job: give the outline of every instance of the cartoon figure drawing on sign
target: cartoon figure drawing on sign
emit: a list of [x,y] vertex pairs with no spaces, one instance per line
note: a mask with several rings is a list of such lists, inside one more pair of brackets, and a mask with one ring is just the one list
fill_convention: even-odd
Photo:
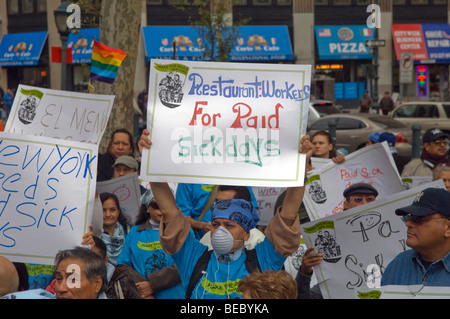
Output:
[[381,214],[375,211],[371,211],[366,213],[360,214],[347,221],[346,224],[349,225],[353,226],[357,229],[352,232],[356,233],[360,232],[362,236],[363,242],[367,242],[369,239],[368,234],[367,236],[367,231],[375,227],[380,223],[381,219]]
[[183,83],[180,78],[180,74],[172,71],[168,71],[165,78],[163,78],[159,84],[158,93],[161,103],[166,106],[170,108],[174,108],[179,106],[183,98],[182,88],[184,84],[184,80]]
[[311,182],[308,192],[311,197],[313,201],[319,204],[325,203],[327,199],[327,197],[326,193],[322,187],[322,185],[320,179],[316,179]]
[[36,110],[40,103],[44,95],[44,93],[38,90],[34,89],[30,89],[20,88],[21,99],[25,98],[20,104],[18,111],[18,117],[21,122],[27,125],[31,123],[34,119],[36,115]]
[[333,236],[330,232],[330,229],[325,229],[324,231],[320,230],[317,232],[317,236],[314,244],[318,252],[322,254],[324,261],[332,263],[338,262],[341,258],[341,252],[340,245],[338,245],[336,241],[335,235],[333,232]]
[[25,124],[29,124],[33,122],[35,115],[36,117],[36,109],[38,105],[38,101],[36,97],[31,95],[29,95],[25,100],[20,103],[20,107],[18,111],[18,116],[20,121]]

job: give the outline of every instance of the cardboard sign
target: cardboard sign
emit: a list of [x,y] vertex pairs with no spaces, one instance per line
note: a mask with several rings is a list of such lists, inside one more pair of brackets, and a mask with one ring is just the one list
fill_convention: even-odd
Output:
[[439,180],[380,199],[340,213],[301,225],[301,232],[307,247],[314,246],[316,251],[323,254],[323,260],[319,265],[314,267],[314,271],[320,286],[323,297],[329,299],[337,298],[341,299],[352,298],[359,298],[373,291],[377,291],[381,283],[381,275],[389,263],[400,253],[409,248],[406,244],[406,225],[399,216],[395,215],[395,209],[411,205],[418,193],[429,187],[445,188],[443,182]]
[[305,134],[308,114],[311,70],[311,66],[206,62],[158,60],[152,60],[150,65],[149,96],[147,126],[151,132],[152,145],[150,150],[145,149],[143,154],[140,179],[150,181],[156,181],[272,187],[302,186],[304,181],[305,156],[298,153],[300,137]]
[[343,212],[344,199],[343,194],[344,190],[353,184],[361,182],[371,184],[378,192],[378,198],[393,194],[405,190],[386,142],[374,144],[347,155],[343,164],[337,164],[331,162],[320,169],[309,172],[305,190],[304,203],[311,221],[315,220]]
[[99,195],[105,192],[111,193],[117,196],[119,200],[120,206],[122,212],[127,218],[130,224],[134,226],[136,217],[138,215],[140,207],[140,199],[141,195],[137,173],[136,172],[123,176],[109,180],[100,182],[97,182],[97,191]]
[[20,134],[27,134],[95,144],[99,144],[106,128],[115,97],[112,95],[101,95],[61,91],[47,89],[22,85],[19,85],[16,93],[11,112],[5,127],[5,132]]
[[97,145],[33,136],[4,133],[0,133],[0,180],[2,189],[0,193],[0,254],[15,262],[23,262],[45,264],[53,264],[54,258],[58,250],[71,248],[81,244],[83,234],[88,231],[88,226],[91,221],[95,192],[95,185],[97,169]]

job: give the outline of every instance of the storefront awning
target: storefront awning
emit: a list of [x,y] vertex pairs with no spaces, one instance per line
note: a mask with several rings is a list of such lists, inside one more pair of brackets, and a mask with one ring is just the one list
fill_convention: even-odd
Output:
[[[279,61],[292,60],[293,56],[291,43],[287,27],[285,26],[243,26],[239,28],[239,36],[236,44],[231,52],[230,57],[230,61]],[[174,53],[173,42],[176,42],[176,59],[181,60],[203,60],[202,53],[205,40],[200,37],[196,29],[190,26],[148,26],[143,28],[143,32],[145,40],[146,59],[149,61],[153,58],[164,59],[174,59]]]
[[38,65],[41,53],[48,35],[47,30],[42,32],[18,33],[4,34],[0,44],[0,66],[4,67],[7,66],[29,66]]
[[92,56],[93,44],[94,40],[99,41],[99,28],[87,28],[85,29],[78,29],[78,31],[70,34],[67,43],[67,47],[72,49],[72,58],[73,64],[90,64]]
[[365,45],[365,41],[374,39],[374,32],[365,25],[341,25],[337,26],[327,25],[322,25],[320,26],[315,26],[315,31],[316,39],[320,60],[343,60],[366,59],[372,59],[373,55],[370,53],[370,49]]
[[392,31],[394,44],[398,62],[400,59],[400,54],[403,52],[411,52],[414,56],[414,61],[421,63],[450,63],[450,24],[392,24]]

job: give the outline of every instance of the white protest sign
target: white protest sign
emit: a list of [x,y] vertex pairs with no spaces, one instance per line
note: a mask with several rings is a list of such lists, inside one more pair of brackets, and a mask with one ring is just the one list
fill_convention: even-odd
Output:
[[400,253],[408,249],[406,245],[406,225],[399,216],[395,215],[395,209],[411,205],[419,192],[428,187],[435,187],[444,188],[443,180],[440,180],[398,193],[340,213],[301,225],[301,233],[308,248],[314,246],[316,251],[323,254],[323,262],[313,268],[320,286],[323,297],[332,299],[355,298],[376,291],[381,283],[381,277],[374,274],[382,274],[389,263]]
[[130,224],[134,225],[137,214],[138,215],[140,207],[140,199],[141,195],[139,183],[137,174],[135,171],[134,173],[125,175],[120,177],[105,181],[97,182],[97,191],[99,195],[106,192],[116,195],[119,201],[122,213],[126,216]]
[[302,65],[256,64],[187,61],[151,60],[150,70],[147,126],[150,130],[152,143],[150,150],[145,149],[143,154],[140,179],[150,181],[156,181],[270,187],[302,186],[304,181],[305,156],[299,154],[298,150],[300,137],[305,134],[308,114],[311,71],[311,67]]
[[315,157],[311,157],[311,163],[313,170],[320,169],[326,165],[330,163],[332,163],[332,159],[322,158]]
[[61,249],[67,249],[81,244],[83,234],[88,231],[88,227],[91,222],[95,193],[95,185],[97,169],[97,160],[98,146],[90,144],[35,136],[6,133],[0,133],[0,180],[2,189],[0,193],[0,254],[15,262],[23,262],[43,264],[53,264],[56,253]]
[[396,285],[390,285],[388,286],[384,286],[380,288],[381,295],[379,299],[450,299],[450,287],[431,286],[417,285],[406,286]]
[[428,183],[432,181],[432,176],[411,176],[409,177],[402,177],[402,182],[404,186],[405,189],[408,189],[416,187],[420,185]]
[[386,142],[371,145],[350,154],[345,157],[345,162],[341,164],[330,163],[317,170],[310,171],[308,175],[308,181],[306,185],[304,200],[305,207],[311,220],[316,220],[328,216],[342,212],[343,208],[344,200],[343,194],[344,190],[353,184],[362,182],[370,184],[378,191],[378,198],[393,194],[405,190]]
[[258,205],[258,209],[260,217],[260,222],[259,220],[258,225],[267,226],[274,215],[274,211],[276,202],[278,198],[287,188],[285,187],[252,187],[252,190]]
[[11,112],[5,127],[5,132],[34,135],[89,143],[98,145],[106,128],[115,97],[112,95],[100,95],[54,90],[23,85],[19,85],[15,97]]

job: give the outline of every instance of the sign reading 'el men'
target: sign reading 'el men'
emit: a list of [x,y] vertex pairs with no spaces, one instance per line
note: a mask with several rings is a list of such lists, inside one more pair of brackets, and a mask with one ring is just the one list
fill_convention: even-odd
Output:
[[152,60],[150,68],[149,93],[147,126],[151,132],[152,148],[142,156],[141,179],[153,181],[193,182],[255,186],[270,186],[274,187],[302,185],[304,178],[304,156],[298,153],[299,138],[305,133],[308,114],[311,72],[310,66],[205,62],[185,62],[165,60]]

